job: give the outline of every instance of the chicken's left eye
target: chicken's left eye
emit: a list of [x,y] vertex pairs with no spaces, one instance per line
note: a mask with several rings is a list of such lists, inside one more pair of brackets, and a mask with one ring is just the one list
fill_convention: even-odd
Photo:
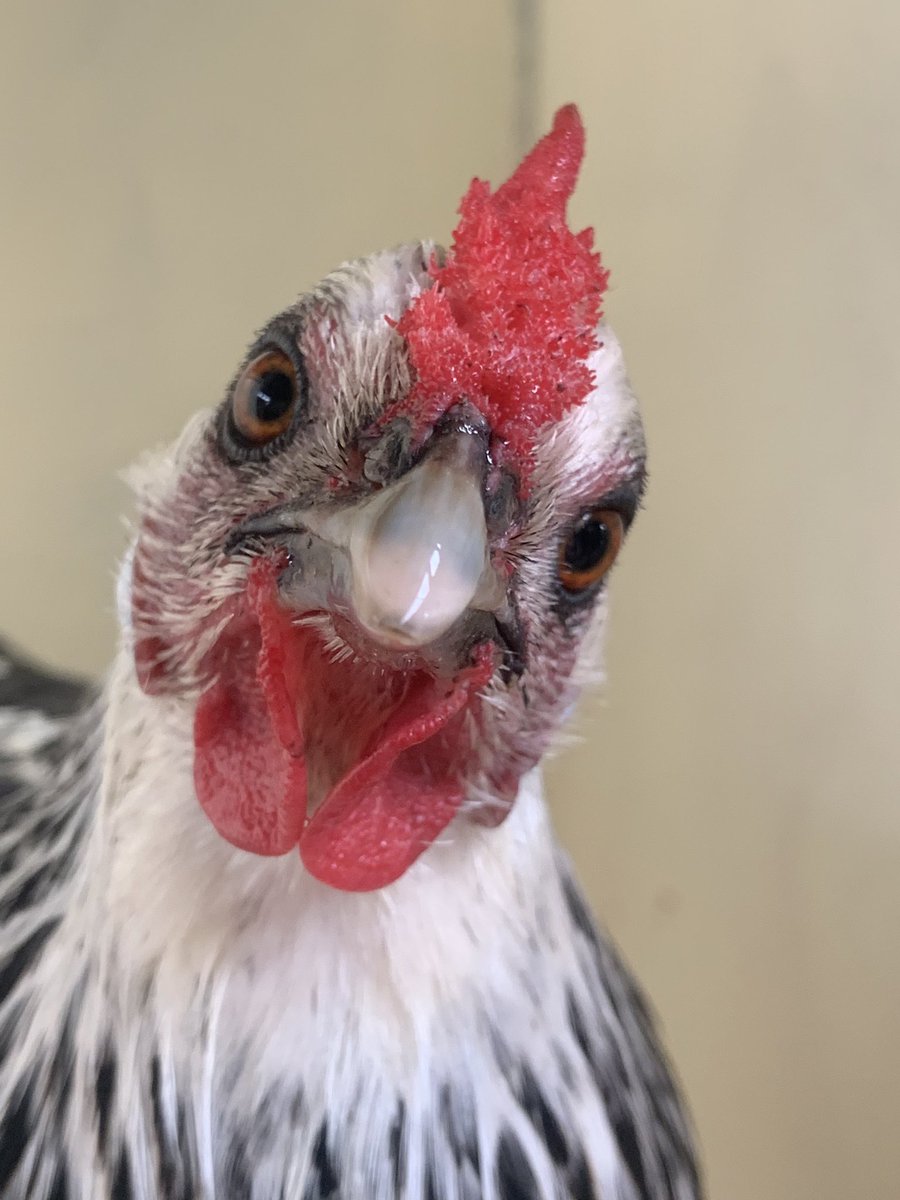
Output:
[[564,590],[574,596],[586,592],[599,582],[610,568],[618,553],[624,536],[624,523],[620,513],[612,509],[594,509],[582,515],[571,530],[560,550],[558,565],[558,578]]
[[273,347],[254,358],[243,371],[234,389],[231,405],[231,415],[234,429],[244,441],[253,446],[263,446],[285,432],[291,424],[298,393],[296,371],[288,355]]

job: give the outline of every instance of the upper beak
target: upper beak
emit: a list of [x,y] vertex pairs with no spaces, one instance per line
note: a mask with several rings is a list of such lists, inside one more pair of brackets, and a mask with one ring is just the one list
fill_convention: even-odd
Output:
[[486,461],[485,440],[469,427],[451,431],[437,439],[425,458],[398,480],[356,504],[332,509],[284,507],[246,522],[238,531],[238,541],[249,535],[282,535],[293,562],[281,589],[285,599],[300,611],[327,608],[345,613],[379,645],[397,649],[424,648],[440,640],[471,609],[502,616],[507,608],[505,585],[492,565],[483,498]]

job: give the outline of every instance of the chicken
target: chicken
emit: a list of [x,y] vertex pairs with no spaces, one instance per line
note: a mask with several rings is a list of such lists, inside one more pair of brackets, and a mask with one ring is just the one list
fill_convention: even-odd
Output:
[[235,1200],[693,1200],[701,1195],[688,1124],[645,1004],[608,939],[596,930],[549,825],[537,765],[596,663],[606,608],[606,577],[640,501],[644,477],[644,436],[617,340],[599,313],[606,278],[588,232],[571,233],[564,217],[583,151],[582,122],[570,106],[501,189],[471,184],[449,252],[414,243],[343,266],[261,330],[217,409],[195,417],[173,449],[138,466],[136,539],[120,574],[121,648],[100,692],[46,675],[5,648],[0,659],[0,1190],[10,1200],[168,1198]]

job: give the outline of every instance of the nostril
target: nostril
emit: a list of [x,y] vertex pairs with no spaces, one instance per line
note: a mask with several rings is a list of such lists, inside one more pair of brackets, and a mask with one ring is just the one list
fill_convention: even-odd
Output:
[[363,455],[362,464],[362,473],[369,481],[383,486],[402,476],[411,466],[411,452],[412,430],[409,420],[401,417],[396,419],[380,434],[372,445],[360,450]]

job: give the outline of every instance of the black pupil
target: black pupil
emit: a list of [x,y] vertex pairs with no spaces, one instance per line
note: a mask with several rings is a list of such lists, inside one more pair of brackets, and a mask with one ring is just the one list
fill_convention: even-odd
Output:
[[574,573],[588,572],[603,559],[610,545],[610,532],[608,526],[602,521],[590,519],[574,531],[567,545],[565,559],[567,567]]
[[285,373],[277,370],[264,372],[257,382],[254,394],[254,414],[257,420],[263,423],[274,423],[280,421],[290,409],[294,398],[293,380]]

